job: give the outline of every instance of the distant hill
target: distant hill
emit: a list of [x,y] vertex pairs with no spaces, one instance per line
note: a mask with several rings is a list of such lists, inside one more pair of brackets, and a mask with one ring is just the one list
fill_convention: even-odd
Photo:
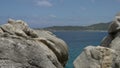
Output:
[[55,31],[59,31],[57,30],[61,31],[59,30],[63,31],[74,30],[78,31],[79,29],[79,31],[90,30],[107,30],[109,25],[111,22],[107,22],[109,23],[101,23],[95,24],[88,26],[56,26],[44,28],[46,30]]
[[90,25],[91,26],[87,26],[85,27],[89,27],[90,30],[107,30],[109,26],[109,24],[112,22],[107,22],[109,23],[101,23]]

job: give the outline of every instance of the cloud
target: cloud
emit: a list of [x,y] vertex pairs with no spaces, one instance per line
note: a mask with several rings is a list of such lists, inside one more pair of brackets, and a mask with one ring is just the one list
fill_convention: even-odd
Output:
[[81,8],[79,9],[84,11],[88,9],[84,7],[79,7]]
[[95,0],[91,0],[92,3],[95,3]]
[[120,0],[115,0],[118,2],[120,2]]
[[52,3],[47,0],[38,0],[37,3],[38,6],[43,7],[52,7],[54,5]]
[[56,18],[58,16],[51,14],[49,16],[53,18]]
[[65,0],[61,0],[59,1],[63,3],[64,1]]

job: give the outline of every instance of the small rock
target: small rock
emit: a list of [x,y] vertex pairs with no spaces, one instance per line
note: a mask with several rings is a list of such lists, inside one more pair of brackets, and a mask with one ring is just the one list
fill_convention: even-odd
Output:
[[14,24],[15,22],[16,21],[10,18],[8,20],[9,25],[10,24]]

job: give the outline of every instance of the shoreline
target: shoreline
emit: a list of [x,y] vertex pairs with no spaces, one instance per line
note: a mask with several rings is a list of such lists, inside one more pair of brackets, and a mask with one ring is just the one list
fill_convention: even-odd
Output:
[[34,29],[37,30],[44,31],[57,32],[81,32],[79,31],[84,32],[109,32],[106,30],[52,30],[40,29]]
[[80,32],[78,31],[85,32],[107,32],[107,30],[48,30],[46,31],[57,32],[72,32],[70,31],[75,32]]

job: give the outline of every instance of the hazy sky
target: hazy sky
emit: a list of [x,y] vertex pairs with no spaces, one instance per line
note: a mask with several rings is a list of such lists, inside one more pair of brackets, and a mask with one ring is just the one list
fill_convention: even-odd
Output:
[[8,19],[8,18],[19,19],[25,20],[31,27],[44,27],[48,26],[63,25],[63,26],[68,25],[85,25],[89,25],[95,23],[103,22],[107,22],[112,21],[116,13],[120,11],[120,0],[0,0],[0,24],[6,23]]

